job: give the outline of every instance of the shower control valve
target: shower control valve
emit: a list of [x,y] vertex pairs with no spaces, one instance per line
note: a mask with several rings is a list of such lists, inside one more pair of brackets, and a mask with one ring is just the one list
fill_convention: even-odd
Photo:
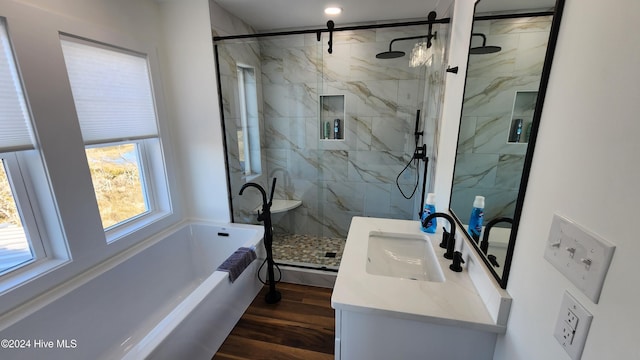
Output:
[[425,159],[427,158],[426,153],[426,145],[423,144],[421,147],[417,147],[414,153],[413,158],[414,159]]

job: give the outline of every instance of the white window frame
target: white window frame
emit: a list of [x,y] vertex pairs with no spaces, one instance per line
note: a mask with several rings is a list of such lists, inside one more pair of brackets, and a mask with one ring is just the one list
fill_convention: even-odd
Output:
[[67,244],[63,236],[54,202],[51,196],[46,174],[38,150],[24,150],[22,151],[0,153],[0,157],[4,162],[7,175],[27,240],[32,251],[33,259],[0,273],[0,294],[15,287],[40,274],[45,273],[67,262],[71,259]]
[[0,276],[5,275],[22,267],[44,259],[46,258],[46,253],[44,245],[37,227],[37,223],[28,194],[25,184],[25,179],[22,175],[17,157],[15,153],[1,153],[0,158],[3,163],[6,174],[19,215],[25,235],[33,256],[33,259],[0,272]]
[[107,244],[124,238],[147,226],[168,216],[173,213],[163,155],[161,142],[159,138],[152,138],[134,141],[138,144],[138,154],[140,161],[141,181],[149,207],[149,211],[109,227],[105,229],[105,233]]

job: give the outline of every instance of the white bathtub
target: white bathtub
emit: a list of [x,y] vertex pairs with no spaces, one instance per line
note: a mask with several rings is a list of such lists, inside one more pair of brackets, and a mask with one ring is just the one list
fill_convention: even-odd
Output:
[[[30,340],[30,347],[18,350],[0,348],[0,359],[211,359],[235,324],[262,287],[256,276],[257,268],[265,257],[262,244],[263,228],[258,226],[235,224],[223,225],[188,224],[163,237],[149,241],[149,245],[111,264],[87,281],[69,286],[69,291],[48,304],[0,332],[0,339]],[[232,284],[228,279],[228,273],[215,270],[229,255],[242,246],[255,246],[259,257]]]

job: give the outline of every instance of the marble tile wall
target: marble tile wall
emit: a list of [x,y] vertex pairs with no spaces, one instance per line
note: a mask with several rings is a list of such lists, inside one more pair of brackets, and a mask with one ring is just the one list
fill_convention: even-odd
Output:
[[[533,111],[531,100],[515,102],[517,92],[528,95],[518,97],[524,99],[538,90],[551,23],[551,17],[475,21],[473,33],[484,33],[487,37],[487,45],[501,45],[502,49],[499,53],[470,56],[464,100],[451,206],[464,219],[469,215],[476,194],[485,196],[485,218],[490,219],[499,216],[513,217],[527,143],[508,143],[511,122],[514,117],[524,118],[524,131],[531,122]],[[481,38],[473,37],[471,46],[480,46]]]
[[[424,138],[429,154],[433,152],[438,125],[444,75],[444,45],[448,36],[445,26],[441,26],[432,68],[409,68],[409,56],[397,59],[383,60],[374,57],[378,53],[387,50],[391,39],[426,33],[426,26],[334,33],[333,54],[326,53],[327,34],[318,42],[315,34],[262,38],[256,41],[219,45],[220,70],[234,217],[235,222],[255,223],[253,209],[260,203],[257,191],[247,191],[241,198],[236,194],[244,181],[237,157],[237,128],[240,123],[238,113],[236,64],[254,66],[258,75],[258,88],[263,174],[253,180],[268,189],[267,180],[277,177],[276,198],[302,200],[301,207],[273,217],[275,231],[330,237],[346,237],[352,216],[374,216],[409,219],[416,218],[419,205],[420,185],[412,199],[405,199],[396,186],[396,178],[410,160],[415,146],[413,134],[417,109],[421,109],[425,133]],[[344,97],[344,111],[331,110],[333,114],[344,112],[342,140],[322,139],[319,99],[321,95],[340,95]],[[418,175],[413,166],[397,178],[404,192],[410,195]],[[394,49],[410,54],[413,42],[394,42]]]

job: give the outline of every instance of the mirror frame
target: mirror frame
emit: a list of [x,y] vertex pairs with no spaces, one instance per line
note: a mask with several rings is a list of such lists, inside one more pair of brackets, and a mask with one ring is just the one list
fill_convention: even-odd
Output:
[[[542,70],[537,99],[532,120],[532,126],[524,162],[513,218],[513,222],[510,233],[506,256],[502,270],[502,274],[498,273],[481,250],[476,242],[475,243],[464,228],[462,220],[457,216],[451,207],[451,199],[453,196],[453,181],[451,185],[451,193],[449,201],[449,211],[453,216],[457,224],[461,231],[475,250],[477,255],[482,259],[486,266],[499,284],[501,288],[506,289],[520,221],[536,142],[545,98],[558,36],[564,7],[565,0],[556,0],[550,32]],[[474,16],[473,20],[482,20],[483,16]],[[467,79],[465,71],[465,93]],[[464,94],[461,108],[461,110],[464,106]],[[459,132],[456,150],[459,144]],[[457,149],[456,151],[456,162],[457,160]],[[467,61],[467,71],[469,66]],[[478,2],[475,5],[477,8]]]

